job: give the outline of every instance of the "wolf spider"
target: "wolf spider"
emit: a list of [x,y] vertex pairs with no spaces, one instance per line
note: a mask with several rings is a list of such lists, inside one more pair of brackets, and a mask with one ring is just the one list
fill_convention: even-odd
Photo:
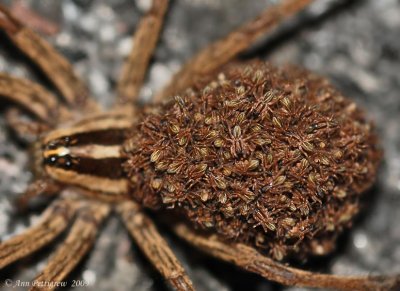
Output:
[[[119,215],[133,238],[143,252],[170,285],[178,290],[194,290],[193,284],[184,269],[139,203],[133,201],[127,192],[128,181],[122,167],[124,160],[122,145],[126,137],[126,132],[138,122],[139,109],[136,104],[149,62],[156,45],[168,4],[167,0],[153,0],[152,6],[140,22],[134,36],[134,46],[124,67],[117,85],[117,100],[111,110],[105,113],[91,97],[87,88],[73,71],[72,66],[45,41],[15,18],[5,7],[0,6],[0,27],[8,36],[12,42],[40,68],[62,96],[62,101],[39,84],[2,73],[0,77],[0,95],[18,104],[34,117],[35,121],[26,122],[19,110],[12,108],[7,111],[6,119],[10,127],[21,136],[32,135],[37,138],[33,145],[35,178],[18,202],[24,206],[31,198],[46,194],[57,195],[55,199],[42,215],[40,221],[20,234],[0,243],[0,269],[36,251],[52,242],[72,224],[67,237],[34,281],[41,282],[60,282],[68,275],[94,244],[100,224],[113,212]],[[361,277],[351,276],[347,277],[309,272],[287,266],[261,254],[256,248],[245,244],[224,240],[216,235],[200,233],[180,221],[171,226],[177,235],[189,243],[219,259],[230,262],[244,269],[285,285],[331,288],[347,290],[385,290],[398,287],[400,277],[369,276]],[[285,0],[263,12],[259,17],[245,24],[224,38],[210,45],[190,59],[174,77],[167,87],[154,97],[156,102],[192,86],[203,77],[213,73],[249,47],[257,39],[281,22],[310,4],[313,0]],[[153,181],[151,187],[159,188],[159,181]],[[158,153],[154,152],[150,159],[157,161]],[[233,152],[240,152],[241,144]],[[32,291],[41,288],[32,286]]]

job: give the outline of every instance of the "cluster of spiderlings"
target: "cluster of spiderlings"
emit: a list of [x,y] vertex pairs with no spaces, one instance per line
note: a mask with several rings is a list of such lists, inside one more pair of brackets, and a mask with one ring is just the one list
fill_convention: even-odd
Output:
[[277,260],[291,256],[300,257],[312,254],[324,254],[331,250],[338,233],[351,224],[351,220],[358,211],[360,194],[373,183],[380,158],[376,137],[363,114],[354,103],[344,97],[325,80],[303,69],[290,66],[279,68],[260,62],[229,65],[211,81],[194,87],[145,116],[140,125],[132,130],[131,137],[125,146],[129,159],[125,166],[131,180],[132,196],[148,207],[167,207],[183,213],[196,225],[206,229],[212,229],[226,239],[242,242],[258,247]]

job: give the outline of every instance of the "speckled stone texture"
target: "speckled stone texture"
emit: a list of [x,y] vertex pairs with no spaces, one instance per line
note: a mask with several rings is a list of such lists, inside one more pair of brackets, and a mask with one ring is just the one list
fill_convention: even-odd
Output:
[[[384,151],[384,159],[376,185],[364,198],[365,209],[356,222],[353,230],[347,233],[338,241],[338,250],[331,256],[311,261],[302,267],[309,269],[339,274],[400,273],[400,161],[400,4],[398,0],[382,0],[336,1],[318,0],[309,9],[260,42],[246,57],[262,57],[278,63],[295,63],[327,77],[346,95],[368,111],[369,117],[375,121]],[[46,35],[47,39],[73,63],[76,70],[85,80],[98,100],[106,106],[111,104],[114,86],[122,60],[129,53],[131,35],[141,14],[148,6],[147,0],[67,0],[63,1],[41,0],[17,1],[31,8],[59,27],[59,33]],[[177,0],[172,3],[161,40],[157,49],[142,96],[146,100],[167,82],[171,75],[188,57],[211,41],[223,36],[237,25],[254,16],[263,8],[275,1],[269,0]],[[76,290],[167,290],[162,278],[155,272],[131,240],[115,216],[107,221],[92,252],[69,278],[77,280],[84,280],[89,286],[72,288]],[[2,240],[14,235],[36,221],[40,212],[34,211],[24,216],[14,215],[12,201],[26,186],[31,176],[27,169],[28,157],[24,146],[4,127],[4,101],[0,101],[0,232]],[[210,258],[184,244],[161,227],[172,247],[182,261],[198,290],[306,290],[299,288],[283,288],[266,280]],[[29,281],[44,265],[48,256],[54,249],[53,245],[44,251],[9,267],[0,274],[1,280],[7,279]],[[1,38],[0,53],[0,71],[37,80],[41,80],[19,55]],[[11,290],[26,290],[20,286]],[[2,291],[11,289],[3,286]],[[6,5],[12,2],[2,0]]]

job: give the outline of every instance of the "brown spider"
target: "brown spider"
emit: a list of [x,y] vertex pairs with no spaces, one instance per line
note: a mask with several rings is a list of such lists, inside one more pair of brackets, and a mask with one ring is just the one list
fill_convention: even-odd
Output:
[[[10,110],[6,117],[11,127],[21,135],[32,134],[38,136],[34,146],[34,158],[37,178],[28,188],[22,201],[42,194],[57,193],[57,198],[43,214],[40,222],[21,234],[0,244],[0,267],[4,267],[48,244],[66,229],[70,221],[74,221],[67,238],[35,280],[45,282],[62,281],[94,243],[98,227],[112,210],[119,214],[136,242],[149,259],[170,284],[178,290],[193,290],[192,283],[149,217],[142,211],[142,206],[155,207],[161,203],[151,195],[162,188],[167,190],[162,196],[162,203],[169,206],[174,203],[177,207],[188,198],[180,196],[182,184],[146,174],[147,184],[142,186],[136,169],[148,170],[150,160],[157,171],[165,171],[169,174],[179,173],[186,165],[179,160],[176,164],[164,162],[169,146],[150,147],[154,135],[161,135],[164,125],[170,135],[176,134],[176,144],[185,148],[193,137],[186,131],[180,135],[181,124],[172,121],[156,123],[158,110],[181,110],[177,118],[183,117],[191,101],[185,90],[190,87],[205,87],[209,82],[209,76],[251,45],[260,36],[286,18],[304,8],[311,0],[287,0],[269,9],[225,38],[211,45],[192,58],[175,76],[168,87],[156,96],[156,100],[179,93],[186,96],[176,98],[175,107],[149,109],[149,114],[142,118],[134,105],[159,34],[167,5],[166,0],[154,0],[152,7],[140,23],[134,38],[134,46],[118,83],[118,100],[110,112],[104,114],[92,99],[84,84],[77,78],[68,62],[43,40],[13,17],[5,8],[0,7],[0,28],[4,30],[14,44],[40,67],[63,97],[63,103],[40,85],[4,74],[0,74],[0,94],[19,104],[38,119],[34,122],[25,122],[18,111]],[[312,273],[285,266],[262,254],[248,242],[242,242],[236,233],[239,242],[226,240],[221,236],[198,233],[185,224],[178,223],[172,228],[183,239],[216,257],[230,262],[272,280],[288,285],[335,288],[351,290],[384,290],[398,287],[398,277],[345,277]],[[279,167],[278,175],[265,178],[270,182],[259,190],[282,192],[283,187],[289,187],[284,174],[287,167],[269,161],[270,156],[257,152],[254,159],[216,171],[209,179],[219,202],[226,205],[220,210],[229,218],[240,199],[254,201],[253,192],[243,192],[238,184],[231,187],[239,191],[232,201],[224,191],[228,186],[222,175],[229,176],[233,173],[243,175],[261,165]],[[216,148],[223,148],[225,142],[231,143],[228,154],[234,157],[251,153],[246,141],[241,139],[243,131],[239,125],[234,125],[225,140],[209,134],[206,141],[212,141]],[[279,230],[273,213],[256,203],[254,228],[262,229],[266,232]],[[304,220],[297,224],[288,216],[282,223],[298,240],[292,250],[312,231]],[[189,188],[196,185],[195,181],[207,171],[208,164],[188,165]],[[317,152],[311,142],[295,136],[299,141],[298,151],[292,154],[307,156],[312,152]],[[302,159],[300,163],[286,165],[303,171],[309,163],[330,164],[329,156],[312,160]],[[334,130],[337,126],[322,118],[311,130]],[[288,249],[278,243],[271,249],[271,255],[278,261]],[[194,154],[207,155],[209,162],[216,158],[207,152],[207,142],[200,143]],[[274,116],[271,120],[277,135],[286,128],[284,121]],[[206,213],[197,217],[200,225],[213,228],[212,223]],[[260,135],[255,139],[253,150],[270,142],[267,137]],[[203,120],[206,125],[216,123],[213,117],[194,115],[194,121]],[[330,241],[326,246],[310,247],[308,251],[325,253],[330,250]],[[289,112],[291,105],[284,95],[277,99]],[[210,194],[200,190],[200,199],[207,202]],[[235,75],[238,65],[224,71],[227,75]],[[257,234],[255,246],[265,246],[265,242]],[[354,215],[354,208],[349,207],[339,214]],[[281,78],[279,73],[267,66],[262,69]],[[306,203],[299,211],[306,217],[309,210]],[[338,189],[335,195],[342,199],[347,193]],[[225,85],[223,76],[217,85],[210,84],[211,88]],[[238,123],[247,121],[239,114],[234,121]],[[303,199],[294,192],[292,202]],[[206,98],[207,92],[201,97],[212,103],[216,100]],[[323,152],[324,144],[320,141],[318,151]],[[143,130],[137,137],[135,132],[140,126]],[[296,210],[296,205],[288,203],[289,208]],[[311,78],[307,72],[297,72]],[[349,113],[356,110],[348,105]],[[345,145],[353,147],[352,140]],[[377,154],[371,149],[371,157]],[[254,132],[260,130],[254,125]],[[318,178],[309,175],[310,180]],[[341,158],[339,152],[334,157]],[[143,205],[133,201],[133,197]]]

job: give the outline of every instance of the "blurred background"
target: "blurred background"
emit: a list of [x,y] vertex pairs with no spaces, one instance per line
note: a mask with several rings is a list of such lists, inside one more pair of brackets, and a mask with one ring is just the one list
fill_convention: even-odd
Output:
[[[292,63],[300,65],[327,77],[343,92],[367,110],[370,118],[374,120],[385,152],[384,159],[376,185],[365,197],[363,211],[355,223],[355,227],[340,238],[337,251],[329,257],[311,260],[302,267],[307,269],[338,274],[375,274],[400,273],[400,0],[370,0],[340,1],[316,0],[311,7],[262,40],[242,57],[256,57],[270,60],[276,63]],[[1,4],[7,5],[22,19],[28,19],[31,25],[73,63],[75,69],[86,82],[99,102],[108,107],[112,103],[115,83],[123,60],[130,51],[132,34],[140,17],[149,6],[149,0],[66,0],[62,1],[44,0],[30,0],[10,1],[0,0]],[[184,61],[211,41],[216,40],[278,0],[176,0],[171,2],[163,33],[150,68],[147,82],[141,94],[146,101],[166,83]],[[158,275],[133,243],[116,217],[107,221],[92,252],[69,278],[86,282],[88,286],[74,288],[74,290],[169,290],[162,278]],[[24,190],[31,177],[28,167],[29,158],[26,145],[15,137],[5,126],[3,115],[7,104],[1,99],[0,104],[0,236],[3,240],[21,231],[36,221],[40,212],[33,211],[26,215],[16,215],[13,206],[14,197]],[[283,287],[213,259],[186,245],[161,227],[163,233],[183,263],[198,290],[306,290],[301,288]],[[55,248],[55,243],[43,251],[1,271],[0,280],[8,279],[30,281],[45,264],[47,258]],[[42,81],[1,34],[0,39],[0,71],[38,81]]]

